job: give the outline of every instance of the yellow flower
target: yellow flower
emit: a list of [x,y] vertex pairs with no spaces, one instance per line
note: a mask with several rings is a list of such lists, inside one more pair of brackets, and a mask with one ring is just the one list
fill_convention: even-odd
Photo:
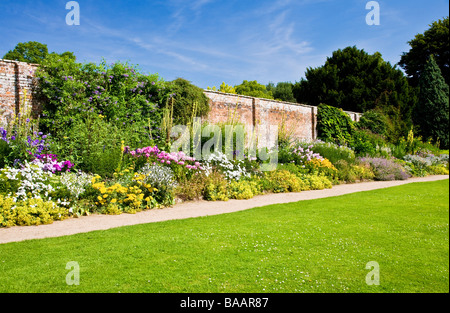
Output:
[[116,203],[117,201],[117,199],[113,199],[112,198],[111,203]]
[[100,196],[99,195],[97,199],[100,201],[104,199]]
[[104,198],[106,199],[108,196],[108,194],[104,194],[103,197]]

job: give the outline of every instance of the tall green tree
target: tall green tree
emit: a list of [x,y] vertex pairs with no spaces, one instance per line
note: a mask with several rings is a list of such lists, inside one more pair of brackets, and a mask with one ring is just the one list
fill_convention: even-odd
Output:
[[406,77],[402,71],[389,63],[383,60],[380,53],[370,54],[354,46],[337,50],[327,60],[323,66],[316,68],[308,68],[305,74],[306,78],[295,84],[294,92],[297,102],[316,106],[322,103],[346,110],[364,113],[370,110],[376,109],[384,113],[389,118],[391,127],[387,138],[394,141],[400,137],[405,136],[412,125],[411,114],[417,100],[415,89],[410,86]]
[[293,93],[293,84],[290,82],[279,82],[275,87],[274,83],[271,82],[266,85],[266,89],[271,92],[272,92],[273,97],[277,100],[279,100],[289,102],[296,102],[296,100]]
[[434,55],[435,60],[440,69],[447,84],[450,84],[450,73],[449,62],[450,56],[449,29],[449,17],[447,16],[446,18],[436,21],[431,24],[429,29],[422,34],[417,34],[414,39],[407,43],[412,47],[408,52],[403,53],[399,64],[410,77],[411,85],[418,86],[420,76],[423,71],[429,55]]
[[54,52],[50,53],[49,54],[47,45],[34,41],[30,41],[28,42],[18,43],[14,49],[7,52],[3,57],[3,59],[31,63],[40,64],[50,55],[58,55],[62,56],[67,57],[74,60],[76,59],[72,52],[65,52],[61,54],[58,54]]
[[449,87],[446,83],[436,62],[433,56],[430,56],[424,67],[422,74],[419,79],[419,85],[420,89],[419,96],[419,100],[414,115],[416,123],[420,126],[420,132],[424,139],[430,138],[435,142],[440,142],[441,147],[448,149],[449,145]]
[[169,89],[173,92],[172,96],[167,103],[167,108],[173,104],[173,121],[177,124],[187,125],[194,117],[201,116],[207,116],[210,110],[209,101],[202,89],[194,85],[188,80],[182,78],[178,78],[170,83]]
[[267,90],[265,85],[259,84],[256,80],[252,81],[250,81],[244,80],[242,84],[234,86],[235,90],[237,94],[249,96],[254,97],[270,99],[274,99],[272,93],[272,92]]

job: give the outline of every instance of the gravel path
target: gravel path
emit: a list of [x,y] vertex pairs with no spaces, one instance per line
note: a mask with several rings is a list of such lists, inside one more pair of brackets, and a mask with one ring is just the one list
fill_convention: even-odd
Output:
[[401,185],[414,182],[423,182],[449,179],[448,175],[439,175],[420,178],[414,178],[404,181],[368,182],[354,184],[334,185],[332,189],[321,190],[305,191],[298,193],[294,193],[272,194],[257,196],[249,200],[231,200],[227,202],[216,202],[202,201],[181,203],[169,208],[140,212],[136,214],[125,214],[113,216],[101,215],[92,215],[79,218],[72,218],[62,221],[57,221],[52,224],[36,226],[17,226],[10,228],[0,228],[0,244],[5,243],[34,239],[38,239],[70,235],[98,230],[104,230],[117,227],[170,220],[191,218],[235,212],[268,205],[274,204],[294,202],[342,195],[351,193],[384,188]]

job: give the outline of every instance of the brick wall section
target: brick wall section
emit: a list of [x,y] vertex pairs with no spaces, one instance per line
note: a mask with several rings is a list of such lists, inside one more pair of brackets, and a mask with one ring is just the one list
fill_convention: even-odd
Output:
[[30,105],[33,102],[32,93],[34,81],[34,75],[38,65],[21,62],[6,60],[0,60],[0,125],[4,125],[7,118],[11,117],[14,113],[18,113],[21,104],[24,100],[24,90],[27,90],[27,98],[26,103]]
[[[210,104],[211,110],[208,117],[208,121],[213,124],[220,122],[225,122],[231,116],[235,115],[240,122],[246,125],[248,130],[254,130],[260,135],[263,142],[273,140],[273,131],[271,131],[271,126],[278,126],[278,130],[280,131],[284,123],[285,129],[294,137],[301,140],[310,141],[317,138],[317,107],[294,103],[285,102],[224,93],[215,91],[205,90],[205,94],[210,100]],[[361,114],[353,112],[347,112],[353,121],[358,121]]]

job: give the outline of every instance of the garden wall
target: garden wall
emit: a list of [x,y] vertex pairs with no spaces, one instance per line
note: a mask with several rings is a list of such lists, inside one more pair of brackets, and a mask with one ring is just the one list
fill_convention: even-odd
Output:
[[[272,136],[271,126],[278,126],[278,130],[281,131],[283,123],[287,132],[297,139],[306,140],[313,140],[317,138],[317,107],[294,103],[285,102],[224,93],[208,90],[204,93],[210,100],[211,110],[208,119],[212,124],[225,121],[233,117],[258,134],[261,130],[262,140],[264,142]],[[347,112],[353,121],[358,121],[361,113]]]
[[25,103],[32,104],[33,100],[32,93],[34,81],[34,74],[38,66],[39,65],[7,60],[0,60],[0,125],[5,124],[6,118],[12,116],[13,113],[19,113],[20,103],[24,103],[24,92],[26,89],[27,98]]
[[[238,95],[205,90],[205,94],[210,100],[211,111],[207,119],[212,124],[228,121],[233,116],[242,123],[246,125],[250,131],[256,131],[261,143],[266,142],[274,133],[270,125],[280,127],[284,123],[288,132],[298,139],[311,140],[317,138],[316,124],[317,107],[305,105]],[[0,125],[4,124],[7,118],[14,113],[18,113],[20,106],[24,101],[24,91],[27,91],[26,103],[34,108],[39,104],[33,97],[34,74],[39,65],[7,60],[0,60]],[[360,113],[347,112],[353,120],[359,120]]]

